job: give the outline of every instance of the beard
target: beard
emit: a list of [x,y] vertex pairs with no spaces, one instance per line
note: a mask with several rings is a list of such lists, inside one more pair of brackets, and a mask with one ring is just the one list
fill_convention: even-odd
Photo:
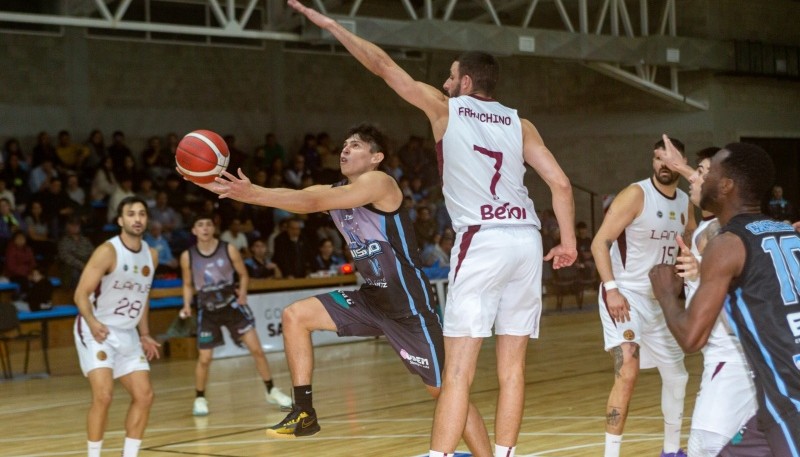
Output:
[[453,98],[458,97],[461,95],[460,90],[460,84],[458,84],[452,89],[448,92],[449,97]]
[[[661,169],[656,175],[656,179],[660,184],[667,185],[673,185],[678,181],[680,177],[679,173],[666,169]],[[669,176],[663,175],[661,172],[665,170],[669,171]]]

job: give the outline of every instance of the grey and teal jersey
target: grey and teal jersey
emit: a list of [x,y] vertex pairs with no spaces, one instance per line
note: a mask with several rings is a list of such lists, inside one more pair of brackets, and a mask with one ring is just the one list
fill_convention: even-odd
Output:
[[[732,282],[724,305],[756,378],[760,425],[777,424],[783,432],[789,443],[800,444],[800,234],[789,224],[773,220],[762,214],[741,214],[732,218],[722,230],[738,236],[745,246],[746,256],[741,275]],[[799,449],[795,447],[793,456]]]
[[383,212],[370,205],[358,208],[329,211],[331,216],[351,252],[356,268],[365,281],[360,291],[376,306],[389,317],[398,318],[418,314],[424,310],[431,311],[433,298],[428,279],[420,267],[419,251],[411,222],[406,212],[401,208],[393,212]]

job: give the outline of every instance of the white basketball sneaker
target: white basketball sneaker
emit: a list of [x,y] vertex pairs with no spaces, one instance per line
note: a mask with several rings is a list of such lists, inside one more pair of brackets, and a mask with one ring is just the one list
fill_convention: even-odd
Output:
[[266,394],[266,399],[268,403],[272,404],[276,404],[282,407],[286,407],[287,408],[292,406],[292,398],[283,393],[279,388],[273,387],[270,392]]
[[205,397],[197,397],[194,402],[193,409],[193,416],[205,416],[209,414],[208,403]]

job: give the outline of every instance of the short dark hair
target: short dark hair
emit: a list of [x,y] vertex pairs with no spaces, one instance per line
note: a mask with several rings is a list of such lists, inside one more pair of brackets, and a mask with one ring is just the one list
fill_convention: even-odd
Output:
[[130,196],[123,198],[120,202],[117,207],[117,217],[121,217],[125,206],[130,205],[137,203],[141,203],[144,207],[147,215],[149,216],[149,209],[145,200],[138,196]]
[[456,60],[459,64],[459,77],[468,76],[472,79],[473,88],[484,92],[488,95],[492,95],[495,89],[499,76],[499,64],[496,58],[490,54],[484,52],[474,51],[468,51],[461,54]]
[[702,160],[708,159],[710,160],[721,148],[714,146],[704,148],[700,150],[696,153],[697,157],[697,162],[698,166]]
[[212,213],[204,212],[200,212],[195,215],[192,221],[192,228],[198,222],[202,220],[206,220],[207,219],[212,221],[212,223],[215,223],[215,219],[213,214]]
[[757,145],[746,143],[730,143],[722,149],[729,151],[729,156],[720,162],[723,168],[723,173],[734,181],[739,189],[739,196],[744,202],[753,203],[760,203],[762,198],[766,196],[773,186],[775,179],[775,169],[772,159],[766,151]]
[[372,124],[362,123],[349,129],[347,133],[347,137],[356,136],[361,140],[369,144],[372,153],[382,152],[383,153],[388,153],[387,142],[385,135],[378,127]]
[[[679,140],[673,137],[669,137],[672,144],[678,149],[681,154],[685,156],[685,145]],[[659,139],[654,145],[654,149],[666,149],[665,143],[663,139]]]

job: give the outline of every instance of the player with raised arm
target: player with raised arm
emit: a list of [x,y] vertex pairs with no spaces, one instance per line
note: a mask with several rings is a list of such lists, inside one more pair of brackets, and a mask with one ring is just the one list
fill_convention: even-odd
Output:
[[[253,185],[239,169],[238,177],[226,172],[212,184],[202,186],[219,194],[221,198],[231,198],[247,203],[274,207],[297,213],[328,211],[348,245],[358,270],[365,282],[359,290],[331,292],[295,302],[284,310],[282,317],[284,343],[294,387],[294,404],[292,412],[282,421],[267,430],[268,437],[291,438],[314,435],[321,430],[312,401],[313,348],[310,334],[317,330],[335,331],[341,336],[385,336],[410,372],[420,376],[430,394],[435,398],[440,394],[444,348],[441,323],[433,310],[434,298],[431,285],[421,267],[414,231],[406,210],[402,205],[403,194],[394,178],[378,169],[385,156],[386,142],[383,133],[371,125],[363,124],[349,130],[340,157],[341,172],[347,179],[334,185],[317,185],[300,190],[265,188]],[[491,447],[483,420],[476,408],[469,403],[467,425],[464,430],[464,439],[474,456],[491,456]]]
[[756,145],[732,142],[713,156],[701,189],[700,207],[718,216],[722,230],[706,246],[700,266],[700,283],[688,308],[683,307],[678,296],[684,282],[672,265],[657,265],[649,272],[653,291],[663,311],[668,327],[687,354],[702,349],[707,343],[723,307],[740,342],[752,370],[757,391],[758,412],[745,426],[741,435],[723,448],[719,455],[725,457],[767,455],[800,457],[800,354],[800,262],[796,253],[800,250],[800,235],[790,224],[773,220],[761,213],[760,203],[773,183],[775,172],[770,156]]
[[[660,309],[653,296],[648,276],[651,266],[662,263],[674,264],[679,253],[677,238],[694,229],[694,210],[686,194],[677,188],[679,176],[661,161],[658,154],[665,146],[662,139],[654,145],[652,162],[653,172],[651,177],[628,186],[615,197],[592,243],[592,251],[601,282],[599,297],[599,310],[604,332],[605,348],[614,359],[614,382],[606,407],[606,434],[605,457],[618,457],[630,402],[640,369],[657,367],[662,380],[661,404],[664,417],[664,439],[662,456],[679,457],[687,455],[680,447],[680,436],[686,384],[688,377],[683,361],[684,355],[667,328]],[[679,141],[673,140],[682,151],[683,146]]]
[[148,212],[146,203],[138,197],[128,197],[119,202],[116,222],[121,228],[121,233],[97,247],[84,268],[74,294],[74,301],[80,312],[74,324],[74,336],[82,372],[88,379],[93,393],[87,421],[88,457],[100,457],[110,407],[113,395],[114,379],[118,380],[132,397],[126,418],[123,457],[137,457],[154,397],[149,374],[149,360],[159,357],[158,344],[150,335],[148,322],[149,294],[159,254],[142,239],[148,223]]
[[544,256],[544,260],[553,260],[554,269],[570,265],[577,259],[574,223],[574,205],[570,183],[532,123],[492,98],[499,74],[499,64],[493,56],[479,52],[465,52],[452,64],[443,91],[415,80],[377,46],[351,33],[334,20],[294,0],[287,3],[318,26],[329,32],[367,69],[380,77],[402,98],[425,113],[430,123],[435,141],[446,206],[457,234],[453,250],[444,328],[446,352],[443,387],[435,411],[430,455],[434,457],[453,453],[467,421],[470,390],[483,338],[491,336],[493,326],[497,339],[497,370],[500,388],[495,423],[495,455],[514,456],[524,407],[525,359],[529,339],[537,337],[541,310],[541,273],[543,256],[539,221],[523,181],[526,162],[540,175],[551,190],[554,210],[561,230],[561,243]]
[[[757,407],[755,387],[752,378],[752,374],[740,344],[733,332],[724,313],[720,313],[706,345],[702,349],[704,364],[700,388],[693,412],[687,454],[692,457],[715,457],[725,445],[735,437],[750,418],[756,413]],[[681,253],[676,264],[680,276],[685,280],[686,303],[689,307],[699,284],[699,266],[702,260],[702,254],[709,241],[719,233],[720,227],[718,219],[709,211],[702,211],[703,218],[692,236],[691,248],[686,246],[678,237]],[[709,169],[711,158],[721,148],[713,147],[697,151],[698,167],[688,178],[690,185],[690,201],[699,208],[702,184]],[[668,144],[662,152],[662,160],[670,166],[672,158],[664,157],[670,153],[680,157],[680,153]]]

